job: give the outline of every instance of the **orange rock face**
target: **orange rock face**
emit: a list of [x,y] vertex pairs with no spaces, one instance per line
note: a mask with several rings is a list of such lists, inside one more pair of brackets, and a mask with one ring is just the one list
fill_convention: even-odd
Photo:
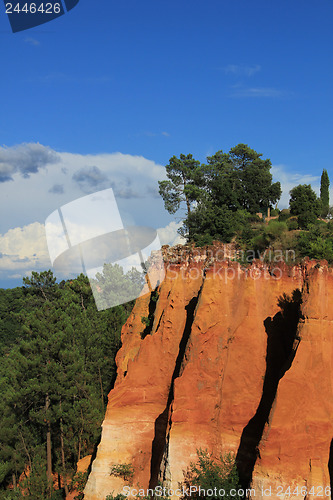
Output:
[[304,317],[301,321],[299,328],[300,341],[294,361],[290,369],[280,381],[274,409],[265,430],[259,447],[260,457],[255,466],[253,482],[258,488],[271,486],[276,491],[284,491],[290,486],[295,498],[304,499],[304,492],[300,491],[303,486],[309,493],[307,499],[331,498],[329,491],[330,482],[333,478],[333,456],[331,456],[331,445],[333,437],[333,394],[332,390],[333,332],[333,272],[324,265],[319,268],[310,270],[308,279],[309,291],[304,300],[302,311]]
[[[189,251],[183,256],[170,253],[166,259],[166,277],[156,293],[139,298],[122,332],[122,347],[117,355],[118,377],[114,388],[111,392],[102,431],[102,436],[85,491],[85,500],[103,500],[109,494],[124,493],[123,487],[131,483],[133,489],[154,487],[161,481],[165,487],[176,489],[191,461],[195,461],[197,448],[206,449],[215,456],[228,451],[234,452],[242,485],[255,488],[255,498],[285,498],[277,494],[289,486],[299,487],[299,495],[288,498],[305,498],[304,489],[308,487],[307,498],[330,498],[324,490],[330,484],[329,459],[331,441],[333,437],[332,350],[332,315],[333,273],[324,263],[319,266],[309,262],[304,266],[287,267],[284,263],[267,265],[257,261],[246,269],[237,263],[218,259],[216,249],[213,256],[202,250],[195,255]],[[132,464],[134,472],[132,479],[110,473],[114,465]]]

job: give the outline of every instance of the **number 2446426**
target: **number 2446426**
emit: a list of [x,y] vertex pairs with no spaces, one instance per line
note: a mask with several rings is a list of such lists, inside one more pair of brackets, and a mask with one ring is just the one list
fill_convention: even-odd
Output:
[[20,7],[20,4],[6,3],[6,14],[21,13],[32,14],[37,13],[54,14],[52,13],[59,14],[61,11],[61,3],[42,3],[37,6],[36,3],[26,3]]

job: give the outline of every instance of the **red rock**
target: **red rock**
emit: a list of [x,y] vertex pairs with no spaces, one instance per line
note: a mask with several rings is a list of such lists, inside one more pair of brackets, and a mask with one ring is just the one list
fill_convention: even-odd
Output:
[[[309,492],[313,488],[314,495],[308,495],[307,499],[332,498],[321,489],[330,486],[330,480],[328,466],[331,441],[333,437],[333,401],[332,378],[333,342],[332,334],[333,328],[333,270],[325,266],[310,271],[309,280],[309,293],[303,308],[304,319],[299,328],[300,342],[293,364],[280,381],[273,415],[265,430],[260,447],[261,459],[257,462],[254,473],[254,484],[258,486],[270,484],[276,488],[285,489],[290,485],[294,488],[307,487]],[[305,498],[301,493],[294,498]]]
[[[186,251],[183,256],[179,247],[168,255],[166,278],[160,286],[151,334],[142,339],[141,335],[145,327],[140,318],[148,316],[149,295],[139,298],[122,332],[122,347],[117,356],[118,376],[114,389],[110,393],[100,444],[85,491],[85,500],[101,500],[112,492],[121,492],[126,482],[122,478],[109,475],[113,464],[132,464],[134,468],[133,487],[147,488],[161,478],[166,486],[176,488],[190,462],[196,459],[196,450],[201,447],[216,455],[226,451],[239,452],[239,464],[243,467],[248,447],[259,432],[258,443],[261,459],[256,461],[253,479],[257,498],[264,498],[259,491],[261,487],[294,484],[329,485],[327,462],[333,431],[332,424],[333,402],[331,382],[332,345],[330,338],[332,314],[329,307],[333,299],[332,272],[323,262],[318,270],[315,261],[307,262],[305,267],[289,267],[278,262],[269,268],[258,260],[245,270],[236,262],[215,260],[206,250]],[[284,294],[291,295],[295,289],[303,290],[303,312],[305,319],[297,329],[301,340],[293,362],[280,381],[274,404],[269,404],[267,394],[274,393],[270,388],[262,402],[264,380],[272,379],[272,384],[290,357],[286,350],[290,332],[286,330],[287,312],[282,314],[277,301]],[[265,427],[262,439],[256,413],[261,400],[260,412],[268,404],[269,425]],[[268,337],[272,354],[266,359]],[[281,324],[286,332],[279,337]],[[216,258],[217,246],[213,249]]]

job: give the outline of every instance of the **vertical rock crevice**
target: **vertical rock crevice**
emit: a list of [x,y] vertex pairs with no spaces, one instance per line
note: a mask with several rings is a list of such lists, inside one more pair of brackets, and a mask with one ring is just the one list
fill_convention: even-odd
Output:
[[333,440],[332,438],[330,445],[329,459],[328,463],[328,467],[330,482],[330,487],[332,492],[333,486]]
[[146,325],[145,328],[141,333],[141,338],[143,339],[148,335],[152,333],[156,309],[159,296],[159,293],[157,289],[152,291],[150,295],[150,299],[148,307],[148,317],[144,318],[141,319],[144,320]]
[[185,325],[179,346],[178,354],[176,359],[175,366],[171,380],[168,397],[165,409],[158,417],[155,422],[155,429],[154,438],[152,443],[151,466],[151,471],[150,475],[149,488],[155,488],[158,484],[161,465],[162,461],[168,442],[172,419],[172,405],[174,398],[174,384],[176,379],[180,376],[188,343],[190,337],[195,316],[195,312],[202,290],[204,282],[203,281],[197,295],[193,297],[185,307],[186,313],[186,320]]
[[299,289],[295,289],[290,297],[284,294],[278,299],[278,304],[281,310],[272,318],[268,317],[264,320],[264,324],[267,336],[266,365],[262,396],[256,412],[244,429],[242,433],[240,444],[236,457],[236,461],[239,477],[243,488],[249,488],[252,481],[252,477],[255,464],[259,454],[258,447],[263,435],[265,425],[269,422],[269,418],[277,392],[279,382],[286,372],[291,366],[295,356],[300,340],[297,334],[299,322],[303,318],[301,310],[302,298],[302,293]]

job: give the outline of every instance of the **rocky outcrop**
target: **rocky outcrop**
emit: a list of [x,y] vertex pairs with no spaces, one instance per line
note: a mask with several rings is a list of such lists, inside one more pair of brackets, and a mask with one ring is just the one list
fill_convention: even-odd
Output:
[[331,361],[333,344],[330,337],[333,317],[329,307],[333,295],[332,270],[324,263],[309,262],[301,266],[287,266],[283,263],[255,261],[249,268],[227,259],[219,246],[209,250],[165,249],[166,276],[156,293],[146,294],[139,298],[122,332],[122,347],[117,355],[118,377],[110,396],[99,447],[85,491],[85,500],[101,500],[111,493],[121,492],[126,481],[119,475],[110,474],[113,465],[130,464],[134,467],[133,486],[146,489],[160,483],[175,489],[184,478],[183,472],[196,457],[196,450],[201,447],[216,455],[228,451],[234,452],[242,485],[255,488],[255,498],[278,498],[278,493],[289,486],[299,487],[299,495],[290,498],[305,498],[303,487],[314,488],[307,498],[331,498],[320,494],[320,488],[330,485],[330,446],[333,435],[333,402]]
[[333,437],[333,391],[332,386],[333,362],[333,270],[319,265],[309,271],[308,282],[308,293],[302,308],[303,317],[299,329],[300,342],[293,364],[280,381],[274,408],[266,425],[259,449],[259,457],[254,470],[254,485],[260,489],[274,485],[285,491],[290,486],[295,498],[304,499],[304,492],[300,491],[303,485],[310,494],[305,498],[330,498],[328,486],[333,479],[333,458],[331,445]]

